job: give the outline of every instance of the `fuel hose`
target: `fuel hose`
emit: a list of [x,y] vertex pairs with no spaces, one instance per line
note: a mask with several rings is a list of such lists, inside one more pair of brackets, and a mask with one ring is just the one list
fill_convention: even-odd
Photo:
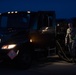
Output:
[[[67,57],[66,53],[63,51],[63,49],[58,41],[56,39],[57,46],[61,49],[58,49],[58,53],[59,57],[68,62],[71,62],[71,59]],[[61,53],[59,53],[60,50]]]

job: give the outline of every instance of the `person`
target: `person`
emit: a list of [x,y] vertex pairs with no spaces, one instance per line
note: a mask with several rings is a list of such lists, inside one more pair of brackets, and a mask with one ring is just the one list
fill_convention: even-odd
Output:
[[65,41],[65,45],[67,45],[71,55],[73,63],[74,61],[75,63],[75,53],[76,41],[76,29],[74,28],[72,23],[68,23],[68,27],[66,32]]

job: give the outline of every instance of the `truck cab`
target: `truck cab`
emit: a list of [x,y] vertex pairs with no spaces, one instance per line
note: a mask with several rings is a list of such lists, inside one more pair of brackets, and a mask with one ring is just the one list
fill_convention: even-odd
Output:
[[13,12],[8,12],[0,14],[0,59],[4,61],[4,62],[8,61],[8,62],[10,61],[18,63],[20,67],[24,67],[24,68],[29,66],[30,65],[33,58],[37,59],[38,56],[47,56],[48,54],[48,50],[53,50],[53,48],[55,52],[56,48],[55,50],[56,46],[56,37],[55,33],[56,33],[55,29],[56,19],[55,12],[53,11],[40,11],[36,12],[24,11],[13,11],[15,12],[11,11]]

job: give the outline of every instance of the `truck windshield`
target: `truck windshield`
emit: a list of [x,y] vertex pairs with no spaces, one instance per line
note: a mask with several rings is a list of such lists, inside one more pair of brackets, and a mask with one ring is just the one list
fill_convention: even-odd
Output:
[[0,18],[0,28],[27,28],[28,26],[29,21],[29,17],[27,15],[23,14],[8,14],[4,15],[1,15]]
[[38,11],[40,12],[32,12],[30,13],[24,12],[12,13],[14,12],[10,13],[4,13],[0,15],[0,29],[5,28],[19,28],[17,29],[22,28],[32,30],[32,29],[39,30],[40,28],[49,26],[50,27],[55,26],[55,12],[53,11],[54,12],[50,11],[42,11],[44,12]]

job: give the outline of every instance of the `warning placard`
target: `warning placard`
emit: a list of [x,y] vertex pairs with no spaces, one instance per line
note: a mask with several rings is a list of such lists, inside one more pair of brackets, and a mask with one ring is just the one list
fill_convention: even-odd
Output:
[[14,59],[17,55],[17,53],[13,50],[9,51],[9,53],[7,55],[12,59]]

